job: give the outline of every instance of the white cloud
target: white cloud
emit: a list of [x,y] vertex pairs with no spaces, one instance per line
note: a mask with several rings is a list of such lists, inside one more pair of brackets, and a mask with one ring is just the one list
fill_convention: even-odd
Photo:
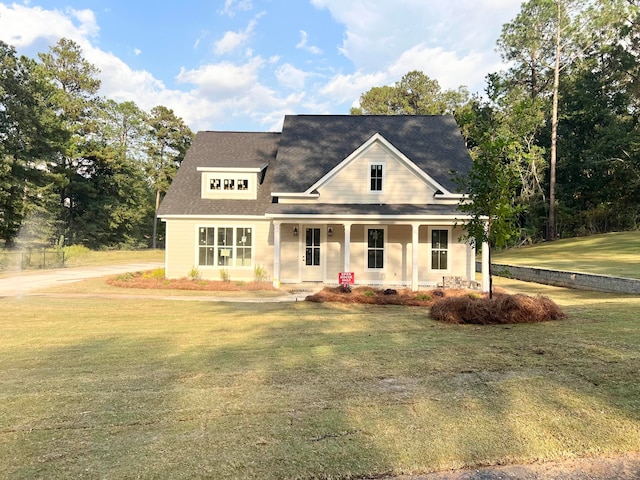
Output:
[[[17,4],[8,5],[0,3],[0,26],[1,38],[7,43],[17,48],[27,47],[33,44],[38,40],[43,38],[49,41],[55,42],[62,37],[69,38],[81,44],[87,44],[87,38],[96,36],[99,30],[93,12],[89,10],[69,10],[65,13],[58,10],[45,10],[40,7],[28,7]],[[75,24],[72,19],[78,20]]]
[[254,57],[247,63],[240,66],[227,62],[206,65],[196,69],[188,70],[182,69],[176,79],[181,83],[186,83],[196,85],[201,92],[209,98],[220,99],[230,97],[237,97],[242,95],[251,90],[258,82],[259,71],[263,66],[265,62],[261,57]]
[[220,11],[220,13],[232,17],[237,13],[241,11],[250,11],[253,7],[252,0],[225,0],[224,7]]
[[286,63],[278,67],[275,72],[275,75],[279,84],[286,88],[294,90],[301,90],[305,87],[305,82],[309,74],[297,68],[290,64]]
[[[316,7],[328,9],[334,19],[345,26],[345,36],[339,51],[355,64],[356,71],[369,72],[387,72],[401,65],[406,69],[400,75],[414,69],[420,69],[444,84],[449,82],[439,76],[450,77],[457,71],[470,71],[465,65],[474,64],[478,70],[472,82],[465,76],[452,83],[468,83],[472,90],[483,85],[482,79],[500,60],[494,49],[502,24],[515,16],[519,10],[521,0],[452,0],[448,2],[426,2],[422,0],[397,0],[393,2],[386,0],[310,0]],[[429,57],[436,62],[453,62],[452,64],[442,63],[425,63]]]
[[301,39],[296,46],[297,49],[302,49],[310,52],[316,55],[322,54],[322,50],[316,46],[308,45],[308,33],[303,30],[300,31]]
[[261,13],[251,20],[245,29],[235,32],[227,31],[219,41],[215,42],[214,50],[217,55],[221,55],[229,53],[237,49],[247,43],[251,37],[257,24],[257,20],[265,13]]

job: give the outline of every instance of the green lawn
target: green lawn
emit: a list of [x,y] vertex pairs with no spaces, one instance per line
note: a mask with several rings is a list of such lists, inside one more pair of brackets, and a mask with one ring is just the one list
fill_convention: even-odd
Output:
[[633,451],[640,445],[640,331],[638,317],[640,298],[558,289],[496,278],[498,286],[546,293],[564,306],[568,320],[541,324],[487,327],[442,325],[429,319],[425,309],[300,303],[229,304],[133,299],[29,297],[0,299],[0,478],[212,478],[221,479],[340,478],[387,473],[414,473],[487,464],[528,462]]
[[558,241],[513,249],[493,255],[492,261],[498,263],[592,273],[619,276],[631,278],[640,278],[640,231],[622,232],[559,240]]

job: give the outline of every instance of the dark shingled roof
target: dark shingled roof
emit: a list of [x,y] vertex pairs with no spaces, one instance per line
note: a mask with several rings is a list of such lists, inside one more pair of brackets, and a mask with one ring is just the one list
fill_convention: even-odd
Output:
[[472,161],[455,120],[452,116],[390,116],[368,115],[363,116],[341,115],[291,115],[285,117],[282,136],[277,156],[279,166],[273,181],[274,192],[304,192],[374,135],[379,133],[410,160],[438,182],[451,193],[455,192],[457,186],[451,179],[451,169],[463,174],[471,168]]
[[[419,206],[332,205],[298,206],[271,204],[271,193],[300,193],[305,191],[376,134],[380,134],[411,161],[433,178],[452,194],[457,188],[451,179],[451,169],[464,175],[471,167],[472,161],[453,116],[369,116],[333,115],[291,115],[285,117],[282,133],[229,132],[198,132],[158,211],[158,216],[177,215],[262,215],[268,213],[314,213],[339,212],[369,214],[398,214],[403,215],[440,213],[449,215],[450,207],[439,210],[434,205],[426,209]],[[197,171],[197,167],[266,168],[263,182],[258,185],[257,200],[223,199],[202,199],[200,189],[202,173]]]
[[[174,179],[158,211],[158,216],[177,215],[263,215],[271,202],[273,166],[281,133],[229,132],[214,132],[204,131],[197,134]],[[201,172],[197,171],[197,167],[217,167],[262,168],[268,165],[262,184],[258,184],[257,200],[215,199],[201,199]]]

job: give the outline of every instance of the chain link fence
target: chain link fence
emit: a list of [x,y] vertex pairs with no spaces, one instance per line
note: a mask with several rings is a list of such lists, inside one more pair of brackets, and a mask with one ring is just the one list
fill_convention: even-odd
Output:
[[0,271],[35,269],[43,269],[60,268],[65,266],[65,255],[63,250],[59,249],[30,249],[21,251],[15,250],[0,250]]

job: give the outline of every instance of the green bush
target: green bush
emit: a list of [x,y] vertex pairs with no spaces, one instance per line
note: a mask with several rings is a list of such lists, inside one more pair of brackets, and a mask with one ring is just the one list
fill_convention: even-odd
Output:
[[84,245],[71,245],[69,246],[63,247],[64,257],[65,255],[65,262],[71,259],[75,259],[84,257],[88,255],[92,251]]
[[222,281],[226,282],[230,281],[230,275],[227,269],[221,269],[220,272],[220,277]]
[[265,267],[261,265],[256,265],[254,268],[254,278],[256,282],[262,282],[266,280],[268,275],[267,271]]
[[143,273],[143,278],[147,278],[157,280],[155,281],[160,281],[165,279],[165,269],[163,268],[158,268],[153,270],[146,272]]
[[189,272],[187,276],[189,280],[193,281],[200,280],[201,278],[201,273],[197,267],[193,266]]

